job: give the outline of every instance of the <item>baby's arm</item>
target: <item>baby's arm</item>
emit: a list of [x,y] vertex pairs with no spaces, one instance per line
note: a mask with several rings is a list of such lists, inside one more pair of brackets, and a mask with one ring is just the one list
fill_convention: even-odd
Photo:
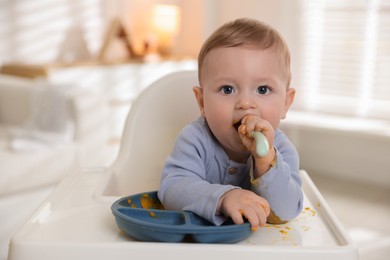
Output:
[[219,203],[216,211],[223,215],[232,219],[234,223],[239,224],[245,223],[244,222],[243,216],[250,222],[252,230],[257,230],[259,226],[264,226],[270,213],[270,209],[267,201],[263,198],[257,195],[251,191],[243,189],[234,189],[227,192],[220,198]]
[[[251,152],[253,156],[253,169],[250,174],[251,178],[252,191],[267,200],[271,208],[271,212],[267,221],[270,223],[282,223],[294,218],[301,212],[303,199],[301,187],[301,180],[299,174],[299,158],[296,150],[285,135],[278,129],[276,134],[272,127],[268,122],[254,116],[248,116],[243,120],[239,130],[243,142]],[[265,135],[270,145],[270,149],[268,153],[264,158],[256,154],[255,143],[249,133],[256,130],[261,131]],[[276,135],[279,137],[275,138]]]
[[296,217],[301,212],[303,204],[303,196],[301,188],[301,180],[299,174],[299,160],[297,152],[293,146],[282,132],[279,132],[279,137],[274,149],[275,153],[275,161],[273,166],[264,174],[260,174],[260,177],[256,177],[256,171],[258,171],[256,164],[256,158],[254,163],[253,172],[250,173],[251,177],[251,185],[253,191],[266,199],[270,205],[271,211],[267,221],[270,223],[283,223]]

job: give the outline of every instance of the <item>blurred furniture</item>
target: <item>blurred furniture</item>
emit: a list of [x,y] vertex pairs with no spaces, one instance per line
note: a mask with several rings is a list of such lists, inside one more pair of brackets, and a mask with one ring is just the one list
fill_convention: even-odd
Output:
[[[12,77],[3,77],[0,77],[0,162],[0,196],[37,188],[44,186],[52,185],[59,182],[64,176],[67,171],[74,167],[76,163],[75,144],[70,138],[54,139],[57,133],[54,130],[51,132],[44,128],[43,124],[53,124],[52,121],[45,122],[41,121],[43,116],[32,118],[34,112],[45,113],[50,112],[48,107],[44,108],[43,100],[38,98],[43,96],[45,90],[36,87],[36,82]],[[69,111],[77,111],[75,100],[64,98]],[[74,131],[70,131],[71,139]],[[35,109],[41,107],[42,111]],[[58,133],[59,137],[63,133]],[[50,113],[49,116],[54,117]],[[35,120],[40,122],[33,122]]]
[[[47,196],[69,171],[74,170],[77,164],[77,146],[72,140],[68,141],[62,140],[61,144],[57,143],[55,147],[43,140],[36,139],[37,136],[31,135],[32,131],[28,131],[24,128],[32,125],[32,107],[35,99],[42,93],[42,89],[37,88],[32,80],[1,76],[0,81],[0,220],[0,259],[4,259],[7,254],[9,240],[19,227],[42,202]],[[70,108],[74,109],[75,102],[68,102]]]
[[390,185],[389,171],[390,167],[389,153],[390,141],[390,121],[381,119],[351,117],[334,114],[317,113],[295,110],[290,110],[287,115],[287,118],[281,122],[281,128],[289,137],[296,147],[300,155],[300,165],[305,169],[318,175],[336,178],[345,183],[358,183],[374,185],[389,189]]
[[[1,70],[0,79],[0,214],[1,221],[0,226],[1,233],[0,240],[0,260],[6,257],[9,240],[20,226],[67,174],[80,166],[102,166],[109,165],[115,158],[118,151],[125,118],[131,106],[133,99],[152,81],[170,72],[196,68],[196,62],[192,59],[181,59],[150,62],[118,63],[105,64],[97,63],[82,63],[70,65],[15,65],[4,65]],[[72,139],[57,147],[25,147],[17,151],[11,147],[11,141],[16,132],[21,133],[16,129],[23,129],[30,120],[35,106],[33,104],[42,91],[40,84],[46,84],[48,88],[55,88],[65,95],[74,125]],[[51,112],[44,107],[43,112]],[[22,132],[29,135],[29,130]]]
[[142,90],[155,80],[169,73],[179,70],[189,70],[197,68],[197,62],[192,58],[176,58],[172,57],[155,61],[146,61],[138,59],[133,59],[126,62],[113,62],[97,61],[49,64],[38,65],[26,64],[4,64],[0,70],[1,74],[34,79],[41,78],[50,84],[59,86],[67,89],[67,93],[75,100],[75,104],[78,108],[78,112],[75,115],[76,124],[75,139],[79,141],[86,135],[94,135],[97,128],[101,131],[105,130],[108,137],[105,141],[118,144],[121,135],[125,117],[131,105],[131,103]]

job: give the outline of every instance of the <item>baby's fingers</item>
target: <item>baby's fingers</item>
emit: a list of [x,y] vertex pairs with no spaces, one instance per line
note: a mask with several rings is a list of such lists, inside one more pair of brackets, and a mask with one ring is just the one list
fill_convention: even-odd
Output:
[[260,223],[259,220],[257,213],[258,212],[254,212],[256,211],[251,208],[245,211],[241,211],[241,214],[248,220],[251,225],[251,227],[252,231],[256,231],[258,228]]
[[259,197],[259,202],[258,200],[257,204],[265,213],[267,218],[270,213],[270,207],[268,201],[261,197]]
[[240,210],[240,213],[248,220],[251,225],[251,229],[255,231],[257,230],[259,226],[263,226],[266,224],[267,218],[269,214],[269,209],[268,204],[265,200],[266,204],[267,205],[263,205],[257,202],[258,206],[256,207],[249,207],[245,209],[247,210]]
[[240,210],[236,212],[233,213],[233,215],[232,213],[230,217],[235,224],[243,224],[244,222],[243,216],[243,212],[244,211]]
[[260,226],[264,226],[265,225],[267,220],[267,216],[270,214],[265,211],[264,211],[263,207],[256,207],[254,208],[258,221],[258,222]]

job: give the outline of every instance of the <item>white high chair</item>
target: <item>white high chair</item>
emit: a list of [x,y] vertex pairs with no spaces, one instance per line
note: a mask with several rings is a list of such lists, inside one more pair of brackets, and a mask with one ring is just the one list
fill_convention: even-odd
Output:
[[9,252],[9,260],[82,259],[147,259],[236,259],[250,257],[261,257],[261,259],[320,259],[347,260],[358,259],[356,248],[306,173],[301,171],[305,199],[303,212],[295,219],[284,225],[267,225],[255,232],[247,239],[236,244],[156,243],[135,241],[117,228],[110,208],[113,202],[121,197],[145,191],[157,190],[159,183],[162,166],[171,148],[177,132],[187,123],[197,117],[199,113],[191,87],[197,84],[197,73],[193,71],[184,71],[171,74],[157,81],[144,91],[134,103],[126,122],[120,151],[116,161],[109,168],[82,168],[66,177],[48,199],[12,239]]

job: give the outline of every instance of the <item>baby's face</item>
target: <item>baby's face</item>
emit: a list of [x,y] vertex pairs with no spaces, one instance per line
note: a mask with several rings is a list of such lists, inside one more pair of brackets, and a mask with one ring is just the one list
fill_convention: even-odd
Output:
[[200,81],[201,87],[194,89],[197,100],[203,116],[205,117],[213,134],[227,151],[248,153],[240,140],[237,130],[238,125],[242,118],[248,115],[256,115],[268,121],[275,130],[278,127],[281,119],[284,118],[294,96],[293,89],[287,89],[283,66],[279,61],[279,56],[273,48],[263,50],[240,47],[231,47],[229,48],[219,48],[211,50],[204,59]]

